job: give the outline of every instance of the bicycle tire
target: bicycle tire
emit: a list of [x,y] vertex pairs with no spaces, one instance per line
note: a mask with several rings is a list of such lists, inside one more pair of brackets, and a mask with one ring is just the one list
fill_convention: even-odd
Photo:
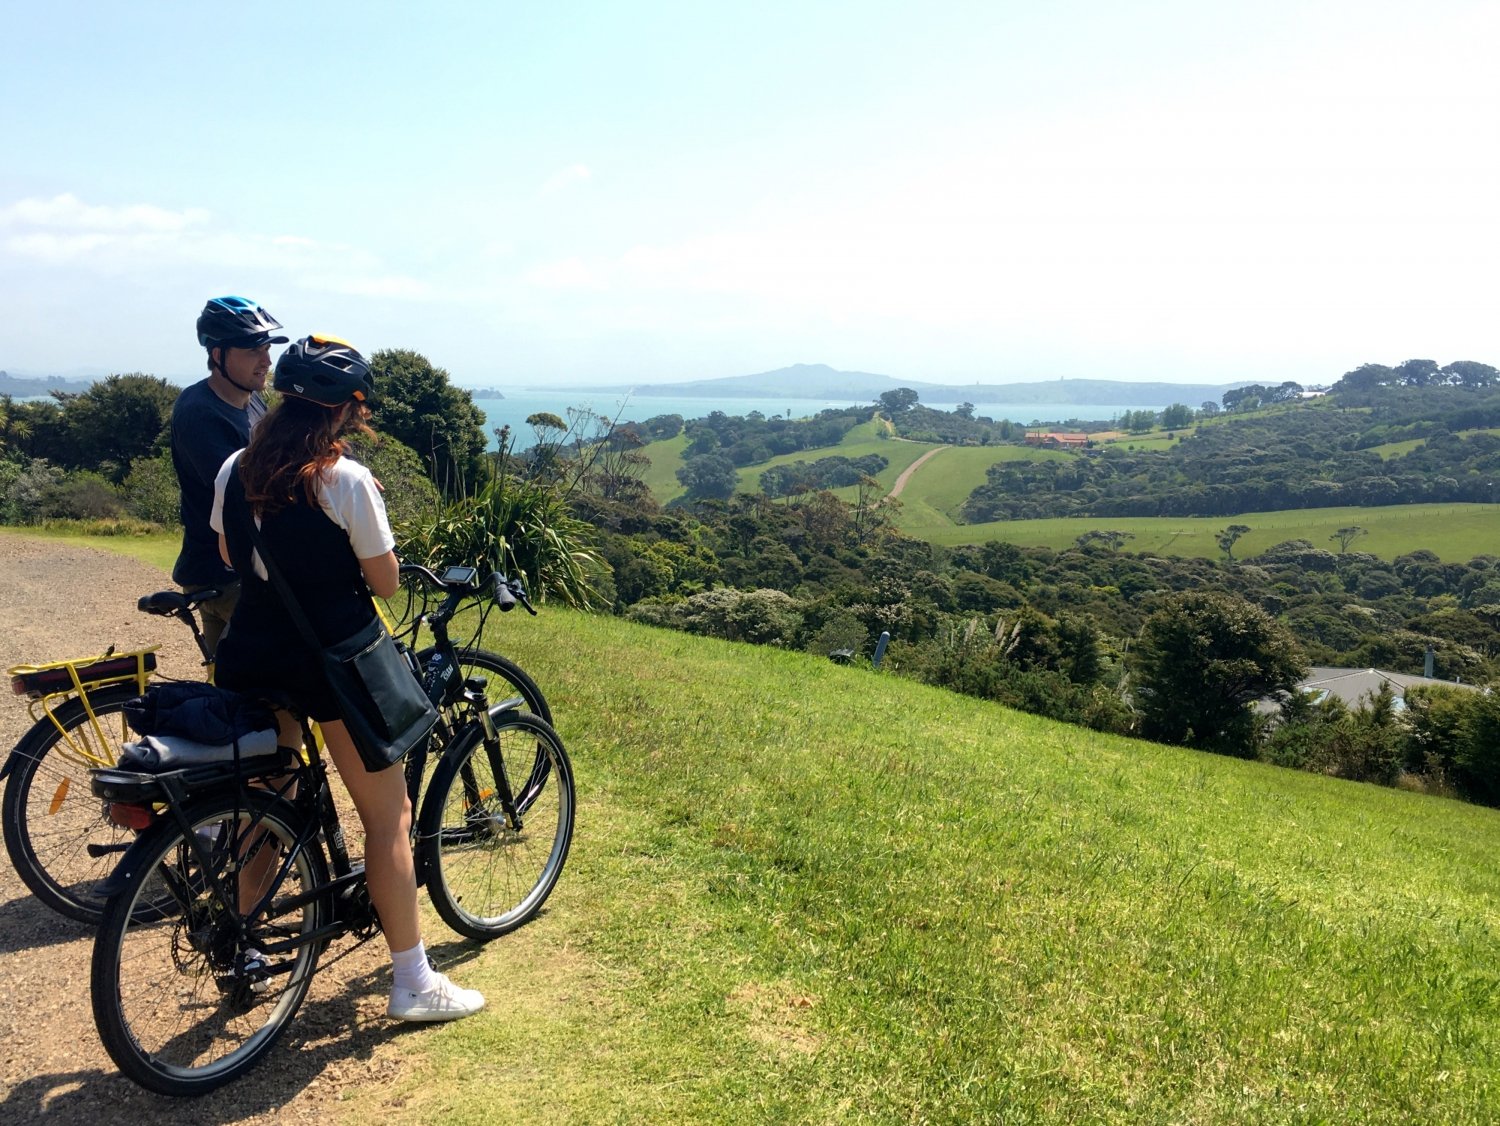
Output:
[[64,733],[83,744],[91,754],[112,764],[118,757],[120,743],[131,737],[123,716],[123,703],[140,694],[134,683],[126,685],[107,685],[89,692],[89,700],[108,744],[101,746],[82,702],[75,697],[53,710],[57,723],[45,716],[26,733],[13,752],[0,809],[5,847],[17,874],[36,898],[65,917],[94,926],[102,919],[104,898],[96,892],[136,833],[115,825],[105,816],[102,803],[92,793],[88,767],[64,747]]
[[[239,940],[233,915],[217,897],[182,829],[174,821],[161,823],[142,839],[118,892],[108,900],[93,949],[91,987],[94,1021],[107,1052],[127,1078],[156,1093],[179,1097],[202,1095],[239,1077],[267,1054],[290,1023],[308,991],[324,942],[316,939],[278,953],[274,947],[315,931],[332,917],[328,896],[315,896],[286,908],[301,892],[328,884],[326,860],[314,839],[296,852],[268,908],[259,908],[250,922],[253,945],[267,949],[247,966],[246,944]],[[224,875],[238,852],[237,834],[265,828],[258,840],[276,839],[284,849],[297,839],[306,815],[287,801],[264,794],[230,792],[206,796],[183,810],[188,823],[201,838],[216,874]],[[158,902],[165,893],[175,908],[153,914],[139,910],[143,902]]]
[[[519,696],[525,703],[525,709],[551,725],[552,719],[550,708],[542,692],[533,679],[515,662],[493,651],[475,647],[457,647],[456,652],[465,676],[483,675],[487,678],[486,698],[490,707],[505,700]],[[431,646],[416,654],[422,666],[435,650]]]
[[[472,722],[459,731],[444,752],[423,803],[418,828],[420,856],[433,905],[449,927],[469,938],[485,942],[529,922],[539,911],[559,880],[570,847],[575,817],[574,778],[566,751],[555,731],[543,720],[528,712],[494,710],[497,739],[487,742],[481,723]],[[513,794],[521,825],[509,821],[497,797],[516,774],[525,780]]]
[[[495,652],[471,647],[457,649],[461,668],[467,677],[472,677],[476,670],[484,674],[494,674],[487,677],[486,695],[487,705],[490,711],[503,702],[513,701],[518,695],[524,702],[524,710],[538,717],[551,726],[553,721],[550,709],[540,689],[529,675],[515,662]],[[529,785],[540,785],[545,778],[548,767],[547,757],[538,751]],[[470,718],[470,713],[452,716],[451,729],[457,732]],[[497,685],[494,676],[499,676],[501,683]]]

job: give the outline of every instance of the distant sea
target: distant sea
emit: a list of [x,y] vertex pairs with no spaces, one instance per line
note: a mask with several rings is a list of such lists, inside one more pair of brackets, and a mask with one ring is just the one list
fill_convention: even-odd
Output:
[[[739,398],[696,396],[658,396],[639,394],[561,389],[509,392],[504,399],[478,398],[474,402],[486,415],[485,427],[491,449],[496,448],[495,430],[509,424],[516,451],[523,450],[534,444],[534,436],[525,419],[537,412],[551,412],[568,421],[567,409],[581,407],[620,421],[642,421],[658,415],[680,414],[685,420],[704,417],[715,410],[740,417],[756,410],[767,416],[809,417],[827,408],[873,405],[873,400],[826,400],[782,398]],[[1130,410],[1150,409],[1161,410],[1173,403],[1169,400],[1154,404],[1072,404],[975,402],[975,415],[1027,425],[1038,423],[1061,423],[1069,420],[1109,421]],[[923,402],[924,406],[939,410],[953,410],[959,403]]]

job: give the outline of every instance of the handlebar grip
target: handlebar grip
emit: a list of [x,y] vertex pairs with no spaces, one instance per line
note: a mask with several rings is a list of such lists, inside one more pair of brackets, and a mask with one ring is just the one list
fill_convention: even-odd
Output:
[[516,600],[509,581],[503,574],[496,572],[493,578],[496,602],[501,612],[508,612],[514,609]]

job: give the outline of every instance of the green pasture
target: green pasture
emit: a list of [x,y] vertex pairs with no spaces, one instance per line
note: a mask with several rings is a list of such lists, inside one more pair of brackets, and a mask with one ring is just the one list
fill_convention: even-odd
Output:
[[1134,451],[1163,451],[1169,449],[1180,442],[1183,436],[1191,432],[1191,428],[1173,431],[1169,436],[1166,432],[1153,431],[1140,435],[1129,435],[1102,441],[1101,445],[1111,446]]
[[905,530],[909,526],[949,526],[957,519],[962,505],[974,489],[987,481],[986,472],[991,465],[1013,461],[1064,461],[1079,455],[1060,451],[1017,446],[962,447],[947,447],[926,462],[911,476],[899,498],[902,508],[898,523]]
[[1386,443],[1368,448],[1367,452],[1375,453],[1384,460],[1402,456],[1421,446],[1425,445],[1426,439],[1419,438],[1396,442]]
[[[926,453],[939,447],[935,444],[876,437],[869,424],[862,424],[849,432],[839,445],[778,456],[762,463],[740,469],[738,492],[761,493],[760,477],[765,471],[777,466],[799,462],[810,463],[829,456],[841,456],[853,459],[873,454],[885,457],[890,464],[874,477],[883,490],[888,492],[902,472]],[[851,488],[831,490],[845,499],[852,499],[856,490]]]
[[[1402,456],[1426,444],[1426,439],[1419,438],[1382,444],[1377,446],[1369,447],[1369,451],[1378,454],[1383,460],[1389,460],[1394,457]],[[1456,432],[1458,437],[1465,438],[1475,434],[1500,435],[1500,428],[1485,428],[1473,430]]]
[[675,475],[683,463],[682,455],[688,443],[687,435],[679,434],[674,438],[648,443],[639,451],[648,458],[650,465],[643,475],[642,480],[659,503],[665,504],[684,493],[685,489]]
[[1247,558],[1286,540],[1305,539],[1320,547],[1337,552],[1333,534],[1339,528],[1357,524],[1369,533],[1356,540],[1350,549],[1388,559],[1420,549],[1429,549],[1446,561],[1461,562],[1482,554],[1500,554],[1500,504],[1419,504],[1368,508],[1346,507],[1241,514],[1229,517],[1094,518],[1088,517],[993,522],[973,525],[941,525],[905,504],[897,514],[896,524],[909,535],[947,546],[1001,540],[1023,546],[1068,547],[1090,530],[1120,530],[1136,537],[1124,545],[1127,550],[1177,556],[1222,557],[1216,541],[1219,532],[1235,523],[1252,529],[1235,544],[1235,558]]

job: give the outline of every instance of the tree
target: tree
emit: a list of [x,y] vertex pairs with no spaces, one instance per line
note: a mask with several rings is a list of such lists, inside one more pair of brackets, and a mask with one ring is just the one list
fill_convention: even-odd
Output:
[[1292,691],[1305,669],[1302,653],[1288,630],[1263,610],[1234,594],[1192,591],[1174,595],[1147,620],[1130,661],[1136,678],[1135,699],[1145,737],[1199,747],[1246,757],[1253,751],[1254,715],[1251,706],[1257,700]]
[[1266,391],[1265,387],[1258,385],[1249,385],[1226,391],[1221,398],[1225,411],[1246,411],[1253,410],[1260,406]]
[[1113,551],[1118,551],[1125,541],[1135,538],[1134,534],[1119,530],[1091,530],[1077,537],[1075,542],[1083,549],[1096,542],[1103,543]]
[[474,404],[471,392],[452,385],[446,369],[434,367],[425,356],[407,349],[384,349],[373,354],[371,361],[376,389],[372,423],[376,430],[390,435],[413,450],[422,459],[432,480],[450,497],[479,486],[483,479],[483,457],[486,446],[483,412]]
[[1490,365],[1473,361],[1455,361],[1446,365],[1441,369],[1448,382],[1467,387],[1480,387],[1491,386],[1500,380],[1500,371]]
[[1367,391],[1383,385],[1396,382],[1398,377],[1395,370],[1385,365],[1367,363],[1343,375],[1335,386],[1334,391]]
[[1160,423],[1164,429],[1180,429],[1189,425],[1193,418],[1193,410],[1185,404],[1179,403],[1173,403],[1162,411]]
[[65,464],[70,467],[97,470],[117,484],[123,481],[135,459],[149,456],[158,448],[180,389],[162,378],[140,373],[113,375],[90,386],[86,391],[63,400],[62,417],[66,445]]
[[1359,526],[1348,526],[1338,529],[1329,539],[1338,541],[1340,548],[1340,554],[1344,554],[1352,542],[1360,536],[1367,534],[1367,530]]
[[918,402],[919,396],[915,390],[905,387],[883,392],[879,397],[879,402],[886,411],[892,414],[898,414],[910,409]]
[[1218,546],[1225,554],[1227,561],[1233,562],[1233,548],[1236,542],[1245,534],[1251,531],[1251,527],[1241,524],[1233,524],[1218,533],[1216,540]]
[[686,495],[689,500],[708,499],[726,499],[734,493],[738,483],[738,477],[734,465],[727,456],[716,453],[709,453],[687,460],[677,471],[677,478],[687,491]]
[[1395,372],[1400,382],[1409,386],[1423,387],[1440,381],[1440,368],[1436,361],[1429,359],[1409,359],[1397,366]]

